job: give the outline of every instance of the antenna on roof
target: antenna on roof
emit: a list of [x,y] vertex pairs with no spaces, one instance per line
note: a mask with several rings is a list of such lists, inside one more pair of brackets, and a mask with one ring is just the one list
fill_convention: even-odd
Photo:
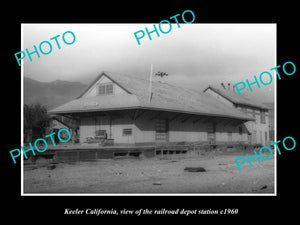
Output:
[[149,104],[151,102],[152,92],[151,88],[152,90],[152,72],[153,68],[151,67],[153,67],[151,63],[150,76],[149,82],[150,80],[149,87]]
[[225,83],[221,83],[221,86],[225,89],[226,89],[225,85],[223,84]]
[[158,76],[163,77],[164,76],[168,76],[168,74],[167,73],[158,71],[155,75]]

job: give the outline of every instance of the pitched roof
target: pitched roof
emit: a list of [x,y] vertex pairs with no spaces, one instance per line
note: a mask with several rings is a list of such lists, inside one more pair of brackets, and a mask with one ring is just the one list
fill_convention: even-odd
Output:
[[240,105],[244,105],[262,109],[269,109],[269,107],[268,106],[249,99],[249,98],[243,96],[239,96],[236,92],[227,90],[228,89],[220,89],[210,85],[206,88],[205,88],[203,92],[204,92],[208,89],[210,89],[217,93],[226,99],[235,104]]
[[[152,97],[149,103],[149,80],[122,74],[108,72],[104,71],[91,84],[78,98],[52,110],[48,113],[65,113],[80,112],[103,111],[129,109],[140,108],[156,110],[179,112],[191,114],[225,117],[246,120],[253,120],[253,118],[238,110],[223,103],[210,96],[209,94],[198,91],[180,87],[157,81],[153,81],[152,86]],[[125,94],[90,97],[82,97],[84,93],[96,83],[104,75],[128,92]]]

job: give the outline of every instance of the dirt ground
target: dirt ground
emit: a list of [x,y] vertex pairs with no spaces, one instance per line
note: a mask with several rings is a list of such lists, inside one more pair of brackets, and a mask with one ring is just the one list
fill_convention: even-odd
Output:
[[[34,164],[24,164],[24,194],[31,193],[36,193],[40,194],[45,193],[63,194],[86,193],[90,194],[115,193],[155,193],[175,193],[182,194],[186,193],[195,194],[219,194],[228,193],[232,194],[239,193],[260,193],[264,194],[269,193],[274,193],[274,158],[266,161],[262,160],[259,165],[256,160],[252,160],[253,166],[251,168],[248,162],[240,167],[243,171],[239,172],[234,160],[237,157],[245,156],[246,152],[238,152],[217,153],[201,155],[194,155],[192,154],[183,156],[173,155],[157,158],[142,158],[108,159],[68,163],[49,164],[47,160],[39,160]],[[207,171],[203,172],[190,172],[185,170],[186,167],[202,167]],[[249,156],[254,156],[253,152],[248,152]]]

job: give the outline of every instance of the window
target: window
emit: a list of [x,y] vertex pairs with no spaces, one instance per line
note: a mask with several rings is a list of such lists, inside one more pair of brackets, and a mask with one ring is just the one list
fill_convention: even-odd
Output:
[[228,131],[228,142],[232,142],[232,131]]
[[268,141],[268,134],[269,133],[265,132],[265,143],[269,142]]
[[252,109],[251,108],[247,108],[247,115],[252,116]]
[[239,127],[239,134],[242,135],[243,131],[242,127]]
[[107,85],[106,86],[106,94],[108,95],[109,94],[113,94],[113,84],[109,84]]
[[132,128],[127,128],[123,129],[123,136],[131,136],[132,134]]
[[96,130],[95,132],[95,136],[107,137],[107,135],[106,130]]
[[260,122],[263,124],[267,123],[266,122],[266,118],[265,111],[261,111],[260,117],[261,115]]
[[105,95],[105,85],[102,85],[98,87],[98,95]]
[[98,87],[98,95],[109,95],[113,94],[113,84],[100,84]]
[[255,109],[253,107],[252,115],[255,120],[254,119],[254,123],[256,123],[256,116]]

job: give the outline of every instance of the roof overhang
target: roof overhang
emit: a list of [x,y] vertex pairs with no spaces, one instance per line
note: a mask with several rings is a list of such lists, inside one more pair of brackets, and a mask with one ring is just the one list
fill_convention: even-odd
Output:
[[245,122],[248,121],[253,121],[254,119],[255,118],[246,117],[248,116],[242,117],[234,116],[217,114],[209,113],[205,113],[186,111],[182,110],[170,109],[163,108],[153,107],[135,106],[137,107],[124,107],[122,108],[118,107],[114,108],[98,109],[78,110],[65,110],[58,111],[58,110],[54,112],[49,111],[48,114],[56,115],[59,114],[71,114],[90,113],[95,113],[100,112],[98,113],[105,112],[119,111],[130,110],[138,110],[136,109],[145,110],[159,111],[168,112],[179,113],[191,115],[205,116],[210,117],[228,118],[232,119],[241,120]]

